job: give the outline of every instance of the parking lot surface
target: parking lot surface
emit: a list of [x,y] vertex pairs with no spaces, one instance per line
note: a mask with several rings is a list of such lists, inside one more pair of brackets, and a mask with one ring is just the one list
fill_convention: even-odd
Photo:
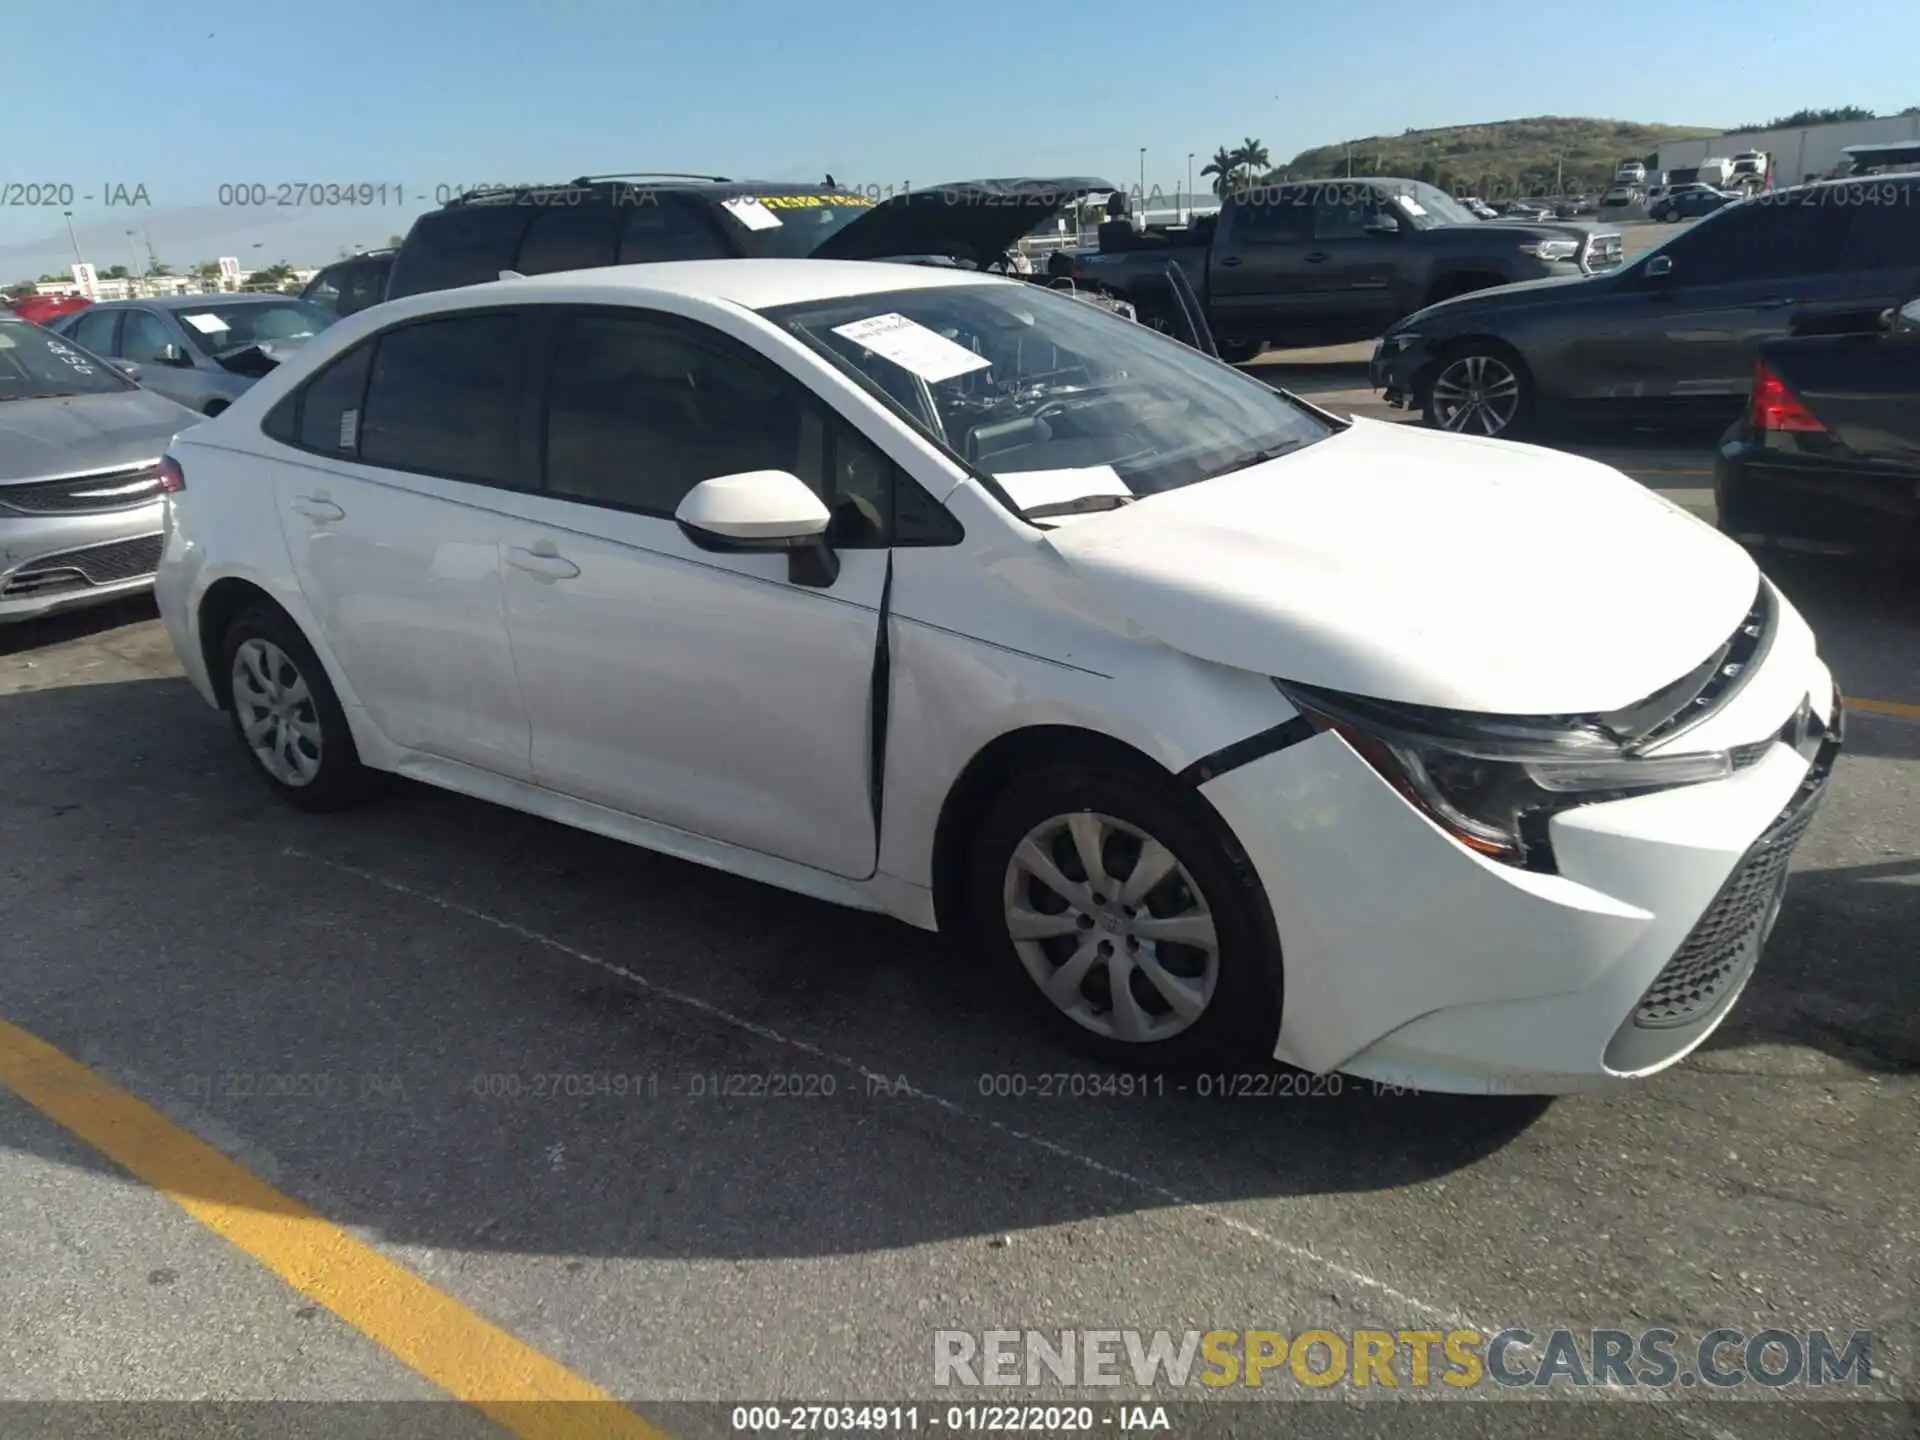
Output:
[[[150,608],[137,604],[0,633],[0,1400],[521,1398],[531,1393],[616,1397],[671,1434],[696,1426],[674,1400],[955,1400],[933,1384],[936,1330],[1478,1328],[1874,1331],[1872,1404],[1563,1404],[1536,1430],[1487,1405],[1445,1405],[1451,1434],[1899,1435],[1911,1425],[1920,1028],[1920,584],[1836,565],[1778,565],[1774,575],[1812,622],[1855,710],[1848,744],[1760,970],[1727,1025],[1688,1062],[1627,1093],[1557,1101],[1382,1094],[1356,1081],[1303,1096],[1276,1082],[1243,1096],[1085,1093],[1096,1074],[1015,1018],[934,938],[451,795],[403,785],[372,807],[324,819],[285,810],[252,777],[225,724],[182,681]],[[1696,436],[1574,440],[1711,517],[1707,453]],[[1348,355],[1271,356],[1259,371],[1337,409],[1368,414]],[[1320,1404],[1304,1434],[1383,1434],[1381,1411]],[[447,1407],[444,1434],[537,1433],[507,1413]]]

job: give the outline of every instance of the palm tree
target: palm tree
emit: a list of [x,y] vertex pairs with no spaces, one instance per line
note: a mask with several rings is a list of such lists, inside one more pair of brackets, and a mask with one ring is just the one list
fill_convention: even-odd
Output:
[[1262,173],[1271,168],[1270,154],[1263,143],[1256,139],[1249,137],[1244,139],[1236,153],[1240,163],[1250,179],[1254,173]]
[[1201,168],[1201,176],[1212,178],[1211,189],[1216,196],[1223,197],[1236,185],[1240,163],[1238,152],[1222,146],[1217,148],[1210,162]]

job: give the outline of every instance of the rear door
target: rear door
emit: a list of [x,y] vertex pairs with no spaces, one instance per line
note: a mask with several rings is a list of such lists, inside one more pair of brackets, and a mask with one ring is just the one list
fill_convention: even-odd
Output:
[[299,585],[350,685],[383,736],[409,751],[516,779],[530,779],[529,730],[506,630],[499,555],[507,522],[497,502],[532,470],[522,445],[524,352],[514,311],[463,311],[399,325],[357,346],[306,382],[291,421],[291,446],[272,468],[283,531]]

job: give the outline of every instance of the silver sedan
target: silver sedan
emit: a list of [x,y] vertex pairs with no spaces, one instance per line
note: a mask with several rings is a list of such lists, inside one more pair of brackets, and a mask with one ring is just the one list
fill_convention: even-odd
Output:
[[205,415],[216,415],[302,342],[333,324],[336,316],[296,297],[274,294],[211,294],[101,303],[61,318],[48,327],[91,352],[129,368],[143,386]]

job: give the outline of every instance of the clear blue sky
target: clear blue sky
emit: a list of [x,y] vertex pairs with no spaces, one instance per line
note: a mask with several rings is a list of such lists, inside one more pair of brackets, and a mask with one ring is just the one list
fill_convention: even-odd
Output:
[[[0,65],[0,183],[72,183],[81,246],[95,264],[129,263],[126,228],[144,225],[157,256],[178,266],[222,253],[313,264],[403,230],[438,186],[656,167],[880,185],[1006,174],[1089,174],[1135,184],[1144,145],[1148,185],[1172,191],[1217,145],[1253,135],[1281,162],[1309,146],[1407,129],[1553,113],[1728,127],[1809,106],[1860,104],[1887,114],[1920,102],[1920,4],[1912,0],[1702,0],[1574,5],[1509,0],[1401,0],[1317,7],[1263,0],[866,4],[843,0],[626,0],[330,0],[318,5],[176,6],[142,0],[10,0]],[[369,210],[234,211],[217,207],[220,184],[302,182],[404,186],[407,203]],[[71,263],[61,211],[0,207],[0,283]],[[103,209],[100,200],[111,185],[145,185],[151,208]]]

